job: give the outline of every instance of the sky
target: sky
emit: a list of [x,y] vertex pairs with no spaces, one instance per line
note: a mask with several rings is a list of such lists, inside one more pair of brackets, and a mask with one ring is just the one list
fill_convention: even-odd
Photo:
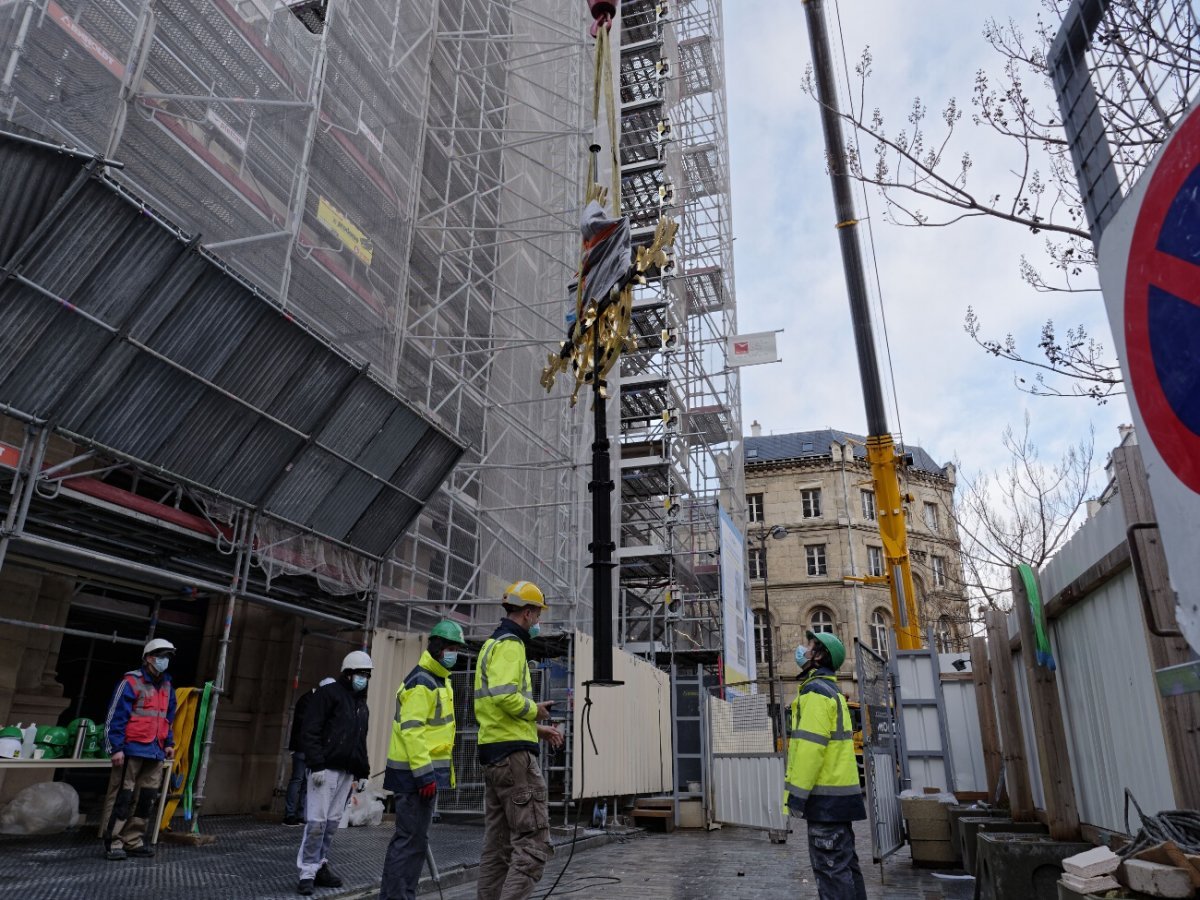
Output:
[[[743,368],[742,413],[745,433],[757,419],[766,435],[830,427],[866,434],[866,424],[818,110],[800,86],[811,56],[802,5],[791,0],[724,0],[724,18],[738,330],[742,333],[776,330],[781,363]],[[1087,399],[1030,397],[1014,386],[1014,376],[1031,376],[1024,366],[990,357],[962,329],[967,306],[972,304],[984,322],[984,336],[1014,335],[1023,349],[1035,351],[1042,324],[1051,317],[1060,329],[1082,324],[1108,348],[1113,345],[1101,294],[1039,294],[1021,280],[1018,267],[1022,252],[1040,262],[1043,239],[1009,223],[977,219],[946,228],[907,228],[885,223],[881,198],[869,187],[867,211],[859,187],[855,189],[858,216],[870,215],[899,409],[892,402],[892,384],[886,383],[890,430],[925,448],[939,463],[959,459],[968,475],[1002,468],[1008,460],[999,440],[1006,425],[1020,431],[1027,410],[1031,418],[1031,435],[1045,460],[1056,459],[1095,429],[1097,465],[1118,442],[1117,424],[1132,421],[1123,396],[1102,407]],[[998,68],[995,54],[981,36],[986,15],[1030,23],[1040,7],[1036,0],[1005,0],[982,7],[957,0],[927,0],[916,6],[878,0],[842,1],[841,22],[851,75],[863,46],[871,46],[875,72],[867,87],[867,108],[879,107],[890,124],[901,123],[918,95],[934,114],[953,96],[966,108],[958,146],[974,156],[970,187],[982,194],[991,182],[1001,191],[1014,158],[1004,145],[969,122],[969,103],[976,70]],[[837,6],[826,0],[833,41],[838,41]],[[864,252],[869,264],[872,252],[863,227]],[[890,364],[880,359],[887,380]]]

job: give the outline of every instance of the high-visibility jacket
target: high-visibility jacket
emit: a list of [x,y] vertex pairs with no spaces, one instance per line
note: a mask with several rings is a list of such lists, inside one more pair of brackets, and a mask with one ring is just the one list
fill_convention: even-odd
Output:
[[479,727],[478,742],[480,762],[486,765],[498,762],[514,752],[524,750],[537,754],[537,707],[532,695],[532,682],[525,651],[525,632],[506,618],[490,639],[483,645],[477,663],[474,687],[474,708]]
[[838,688],[834,673],[828,669],[816,669],[802,682],[791,706],[788,754],[783,807],[784,814],[791,812],[812,821],[825,822],[846,822],[866,818],[854,748],[852,722],[847,702]]
[[172,726],[175,713],[175,698],[170,677],[166,673],[154,677],[143,668],[127,672],[117,686],[106,717],[105,734],[106,749],[111,754],[121,752],[143,758],[164,759],[165,748],[173,745]]
[[454,697],[448,670],[426,650],[396,693],[396,709],[390,740],[384,787],[393,792],[412,792],[435,781],[440,789],[455,787],[452,757],[455,735]]

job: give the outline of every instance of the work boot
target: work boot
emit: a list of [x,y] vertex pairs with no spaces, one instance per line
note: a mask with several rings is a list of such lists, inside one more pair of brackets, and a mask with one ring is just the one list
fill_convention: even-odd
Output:
[[105,857],[108,860],[112,861],[123,860],[127,858],[127,852],[121,847],[116,847],[106,850]]
[[314,892],[314,879],[301,879],[298,884],[297,889],[298,894],[305,896],[311,896]]
[[315,878],[315,885],[319,887],[328,887],[335,888],[343,886],[343,880],[334,873],[326,862],[317,872]]
[[283,819],[282,822],[283,826],[294,827],[304,825],[304,820],[296,816],[288,816]]
[[128,856],[135,857],[145,857],[147,858],[155,856],[155,848],[149,845],[143,844],[136,847],[128,848],[126,852]]

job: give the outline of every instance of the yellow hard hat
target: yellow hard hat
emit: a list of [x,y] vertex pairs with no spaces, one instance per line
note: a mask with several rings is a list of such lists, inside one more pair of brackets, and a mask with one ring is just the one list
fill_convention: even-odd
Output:
[[502,599],[503,604],[519,607],[526,606],[534,606],[544,609],[548,607],[544,594],[536,585],[528,581],[518,581],[509,586],[506,590]]

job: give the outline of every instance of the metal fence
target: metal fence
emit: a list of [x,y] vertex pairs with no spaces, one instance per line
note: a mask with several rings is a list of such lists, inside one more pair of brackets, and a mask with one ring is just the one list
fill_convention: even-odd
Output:
[[[786,758],[782,742],[777,740],[767,692],[759,685],[757,693],[739,694],[727,686],[710,687],[705,698],[710,807],[712,818],[718,822],[762,829],[782,834],[786,832],[787,822],[782,810]],[[776,694],[781,695],[782,686],[777,686]],[[752,689],[752,685],[734,686]]]
[[892,672],[887,660],[856,639],[861,723],[855,723],[862,733],[862,764],[872,836],[873,860],[880,861],[900,848],[905,841],[898,795],[902,786],[902,754],[898,720],[895,714],[895,693]]

